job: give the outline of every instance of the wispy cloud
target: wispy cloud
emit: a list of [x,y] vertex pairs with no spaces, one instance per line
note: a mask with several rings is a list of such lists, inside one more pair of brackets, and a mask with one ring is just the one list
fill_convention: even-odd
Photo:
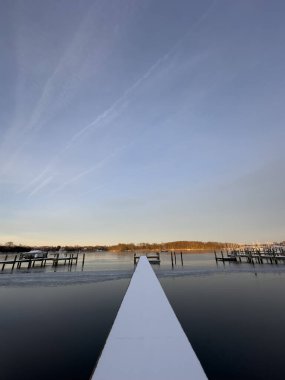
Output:
[[44,176],[48,173],[49,169],[49,166],[48,166],[38,175],[31,180],[31,181],[27,183],[17,191],[17,195],[18,194],[25,192],[35,185],[36,183],[41,182],[43,178],[45,182],[46,177]]
[[[206,11],[194,22],[183,36],[164,54],[160,57],[133,83],[107,108],[94,118],[95,119],[76,132],[65,144],[58,153],[54,155],[52,159],[44,169],[33,179],[19,190],[18,193],[26,192],[35,186],[29,194],[29,196],[35,195],[42,189],[50,183],[52,179],[58,178],[55,172],[55,166],[62,158],[65,152],[69,150],[80,138],[90,131],[98,128],[119,114],[133,97],[138,89],[154,75],[176,52],[188,36],[208,15],[215,3],[214,1]],[[57,82],[69,61],[75,59],[79,66],[81,61],[77,61],[76,54],[77,48],[81,44],[84,33],[85,26],[89,19],[81,24],[72,41],[61,58],[57,66],[52,74],[46,82],[39,100],[25,129],[30,130],[40,128],[40,123],[44,122],[43,116],[50,103]],[[66,181],[53,190],[51,194],[55,194],[59,192],[69,185],[79,180],[83,177],[91,173],[103,163],[101,162],[89,168],[84,170]]]
[[[91,2],[91,6],[86,11],[86,15],[75,28],[73,36],[68,40],[62,53],[58,58],[57,65],[50,69],[50,63],[56,60],[56,49],[49,52],[51,56],[50,60],[38,53],[37,48],[38,45],[44,45],[48,36],[43,33],[33,41],[34,46],[31,50],[30,41],[31,37],[28,28],[22,30],[21,26],[24,21],[18,15],[18,35],[15,40],[17,63],[17,79],[15,87],[15,111],[9,127],[0,139],[1,152],[6,152],[5,164],[1,166],[2,175],[7,173],[17,162],[24,148],[31,142],[35,135],[66,103],[67,99],[71,99],[75,94],[82,81],[82,76],[88,75],[85,69],[85,63],[86,59],[84,54],[78,53],[87,46],[90,36],[89,26],[93,23],[95,4]],[[30,67],[30,56],[26,55],[32,51],[35,55],[33,64],[44,67],[42,78],[47,77],[42,83],[36,81],[32,75],[29,75]],[[34,99],[34,105],[29,104],[25,100],[34,93],[39,94]],[[103,50],[109,48],[105,46],[101,47],[100,56],[105,54]],[[93,63],[92,69],[95,69],[97,63]],[[29,114],[26,110],[30,110]]]
[[29,197],[34,196],[36,194],[43,188],[48,184],[50,183],[53,178],[53,176],[50,176],[46,178],[41,182],[29,193]]
[[148,79],[161,63],[167,59],[169,55],[169,52],[156,61],[151,67],[124,92],[121,96],[116,99],[114,103],[97,116],[94,120],[78,131],[73,136],[64,147],[64,151],[68,149],[82,136],[88,131],[97,127],[103,122],[108,119],[108,117],[112,116],[115,111],[126,102],[133,93],[142,83]]
[[67,150],[78,140],[86,133],[91,129],[94,129],[100,126],[101,123],[105,121],[127,101],[134,94],[135,90],[141,86],[144,82],[148,80],[157,69],[164,63],[176,52],[183,42],[188,36],[209,14],[212,10],[216,3],[214,0],[211,4],[203,13],[190,27],[187,31],[173,46],[152,65],[148,69],[129,87],[124,91],[124,93],[115,100],[114,103],[107,108],[101,113],[91,122],[82,128],[74,134],[72,138],[68,141],[63,150]]
[[[56,66],[51,74],[47,79],[43,87],[39,98],[32,113],[29,121],[25,127],[26,131],[40,128],[48,116],[51,109],[55,110],[61,104],[57,101],[63,97],[69,95],[67,90],[71,88],[70,82],[76,79],[80,81],[80,76],[73,74],[80,72],[80,67],[82,67],[84,63],[84,56],[82,57],[79,53],[81,47],[86,44],[86,40],[88,40],[88,26],[92,19],[93,11],[94,6],[86,11],[86,15],[80,22],[73,36],[67,45]],[[72,72],[70,72],[70,66],[72,66]]]
[[97,169],[102,165],[102,162],[99,163],[87,169],[82,171],[61,184],[59,186],[52,190],[49,196],[52,196],[56,194],[68,186],[78,181],[82,178],[91,173]]
[[82,171],[61,184],[61,185],[54,189],[50,194],[50,196],[52,196],[61,191],[65,188],[74,183],[78,181],[84,177],[94,172],[95,170],[103,168],[106,164],[116,157],[124,150],[132,144],[134,142],[130,142],[122,146],[112,153],[107,156],[103,159],[91,167]]

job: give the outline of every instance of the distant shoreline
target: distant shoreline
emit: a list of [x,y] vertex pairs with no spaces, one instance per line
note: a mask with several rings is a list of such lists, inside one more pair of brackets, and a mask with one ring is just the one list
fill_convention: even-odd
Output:
[[[200,248],[194,249],[196,248],[187,249],[183,249],[171,248],[173,249],[166,250],[148,249],[139,249],[132,251],[126,251],[114,250],[104,251],[106,252],[113,253],[128,253],[145,252],[159,252],[163,254],[164,253],[170,253],[171,251],[193,252],[193,251],[197,252],[198,251],[201,253],[207,253],[207,252],[215,250],[215,248]],[[85,251],[88,252],[97,252],[95,251]],[[100,252],[100,253],[104,253],[104,252]]]
[[8,242],[0,245],[0,252],[6,253],[19,252],[27,252],[33,249],[39,249],[43,251],[56,251],[54,252],[63,251],[104,252],[141,252],[145,251],[147,252],[151,251],[160,252],[180,251],[191,252],[195,251],[203,253],[203,252],[212,250],[231,249],[238,248],[239,244],[224,242],[218,242],[210,241],[206,242],[200,241],[189,241],[185,240],[183,241],[173,241],[158,243],[120,243],[112,245],[102,245],[98,244],[86,245],[85,244],[79,245],[40,245],[34,246],[15,244],[12,242]]

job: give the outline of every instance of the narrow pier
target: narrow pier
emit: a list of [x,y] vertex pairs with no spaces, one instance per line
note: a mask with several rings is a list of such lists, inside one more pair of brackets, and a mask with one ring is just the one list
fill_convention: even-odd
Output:
[[285,263],[285,253],[284,249],[274,249],[271,248],[267,249],[253,249],[225,251],[225,250],[220,252],[220,256],[216,251],[214,253],[216,262],[220,261],[223,262],[233,262],[240,263],[245,262],[253,264],[260,264],[267,263],[274,264]]
[[160,380],[186,379],[207,380],[206,375],[194,351],[165,295],[157,278],[146,256],[141,256],[139,261],[110,333],[91,379],[96,380]]

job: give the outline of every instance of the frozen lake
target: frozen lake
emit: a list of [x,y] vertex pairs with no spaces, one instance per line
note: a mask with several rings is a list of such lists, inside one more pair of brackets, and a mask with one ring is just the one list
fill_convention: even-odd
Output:
[[[10,272],[6,270],[0,274],[0,300],[1,304],[0,323],[1,329],[0,352],[1,361],[0,378],[6,380],[19,379],[51,379],[88,380],[104,344],[128,285],[134,268],[132,254],[96,253],[87,255],[83,272],[80,263],[70,271],[65,267],[59,267],[55,270],[50,267]],[[183,254],[183,267],[178,254],[176,265],[172,268],[169,254],[161,254],[161,265],[153,266],[164,290],[209,379],[285,379],[285,372],[282,362],[283,349],[285,341],[285,329],[284,325],[285,311],[283,296],[285,285],[285,265],[273,265],[269,264],[257,265],[228,263],[216,265],[213,254]]]

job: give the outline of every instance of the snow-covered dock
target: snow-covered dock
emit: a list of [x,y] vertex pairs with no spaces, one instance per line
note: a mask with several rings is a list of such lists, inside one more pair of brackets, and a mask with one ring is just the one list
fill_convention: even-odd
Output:
[[[13,268],[20,269],[24,267],[24,264],[26,264],[25,268],[29,269],[36,266],[39,263],[41,267],[46,267],[47,263],[51,263],[53,267],[57,267],[60,264],[72,266],[73,264],[77,265],[78,259],[78,253],[67,253],[61,256],[59,252],[54,253],[52,258],[50,257],[48,252],[43,252],[43,257],[38,257],[34,255],[29,255],[30,252],[26,252],[24,253],[16,254],[13,258],[9,258],[7,253],[3,261],[0,258],[0,267],[2,264],[1,270],[3,270],[10,265],[11,272],[15,269]],[[85,254],[84,252],[82,260],[82,267],[84,266]],[[25,255],[27,255],[30,257],[25,258]]]
[[175,380],[203,380],[207,379],[203,369],[175,314],[166,297],[159,282],[146,257],[141,257],[132,278],[129,286],[111,330],[91,380]]

